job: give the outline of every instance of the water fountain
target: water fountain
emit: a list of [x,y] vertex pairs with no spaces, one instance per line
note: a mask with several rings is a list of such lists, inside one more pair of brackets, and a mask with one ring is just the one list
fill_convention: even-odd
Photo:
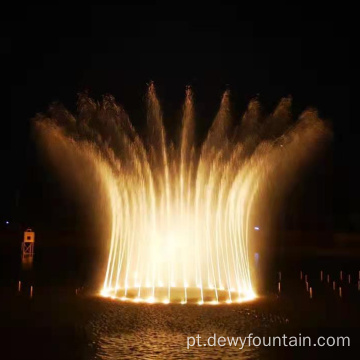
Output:
[[280,194],[290,182],[296,172],[311,156],[328,133],[327,127],[314,110],[305,110],[296,122],[291,121],[291,98],[283,98],[271,115],[263,116],[258,99],[251,101],[241,121],[234,123],[230,108],[230,94],[227,90],[222,98],[219,110],[202,144],[198,146],[195,140],[195,115],[192,89],[187,88],[184,107],[180,140],[173,142],[168,138],[163,123],[163,116],[154,85],[150,84],[147,97],[147,117],[148,131],[146,136],[139,136],[124,110],[109,95],[100,102],[96,102],[84,94],[79,97],[79,112],[75,115],[61,107],[51,108],[49,114],[37,116],[36,127],[44,144],[50,149],[56,144],[92,164],[105,185],[110,213],[109,226],[111,230],[107,268],[101,295],[136,302],[191,303],[210,304],[241,302],[255,298],[250,254],[251,246],[250,235],[257,213],[266,206],[266,201],[273,190]]

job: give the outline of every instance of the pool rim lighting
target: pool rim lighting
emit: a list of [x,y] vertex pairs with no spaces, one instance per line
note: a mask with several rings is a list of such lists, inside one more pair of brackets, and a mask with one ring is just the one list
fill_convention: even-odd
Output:
[[[110,288],[108,289],[102,289],[98,295],[104,298],[109,298],[113,300],[118,300],[124,303],[136,303],[157,304],[161,304],[166,305],[173,304],[186,305],[184,304],[203,305],[223,305],[240,304],[255,301],[259,296],[254,292],[243,293],[241,292],[233,292],[228,298],[224,298],[220,299],[217,297],[209,298],[209,296],[201,298],[182,298],[176,297],[172,300],[171,298],[159,296],[159,297],[152,295],[145,297],[139,297],[138,295],[135,297],[123,295],[121,296],[116,296],[115,293],[119,291],[124,291],[124,288],[118,288],[116,289]],[[204,288],[203,291],[214,291],[214,289]],[[222,289],[223,293],[228,293],[228,291]],[[188,288],[178,288],[187,291]],[[222,290],[216,288],[217,292]],[[154,290],[158,288],[155,286]],[[195,286],[194,289],[198,289]]]

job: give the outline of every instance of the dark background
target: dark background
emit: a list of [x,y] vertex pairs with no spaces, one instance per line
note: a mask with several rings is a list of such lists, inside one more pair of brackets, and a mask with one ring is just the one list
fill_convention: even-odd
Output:
[[30,225],[38,231],[85,235],[88,226],[75,199],[65,195],[59,180],[41,160],[41,149],[36,148],[31,129],[31,119],[39,112],[44,112],[52,101],[60,101],[74,111],[78,92],[86,90],[98,100],[102,94],[111,93],[125,107],[136,126],[141,129],[144,124],[144,98],[148,82],[154,80],[164,110],[166,123],[170,133],[177,127],[186,84],[192,85],[196,100],[198,136],[204,134],[217,110],[222,93],[228,86],[231,90],[235,114],[239,119],[251,97],[259,96],[265,111],[271,111],[282,96],[292,95],[294,99],[294,114],[298,114],[308,106],[315,106],[323,118],[331,122],[334,133],[333,141],[323,156],[298,183],[285,207],[283,226],[287,229],[321,232],[355,232],[360,230],[358,144],[357,106],[358,66],[354,57],[358,47],[358,27],[348,14],[343,15],[337,10],[324,21],[317,20],[309,21],[302,20],[305,10],[293,9],[292,13],[278,21],[263,9],[263,20],[257,16],[257,21],[241,21],[245,10],[235,6],[156,5],[142,6],[89,6],[40,5],[29,4],[3,10],[0,16],[0,34],[2,103],[0,141],[0,218],[2,231],[18,231]]

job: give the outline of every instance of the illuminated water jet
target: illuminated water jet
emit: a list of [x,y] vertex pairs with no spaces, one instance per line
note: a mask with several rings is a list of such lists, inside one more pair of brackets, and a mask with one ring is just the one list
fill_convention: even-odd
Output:
[[267,117],[261,115],[259,101],[252,100],[240,123],[233,124],[230,108],[230,92],[224,93],[219,110],[202,145],[196,146],[194,137],[195,117],[192,90],[187,88],[183,114],[181,135],[177,145],[171,142],[166,135],[160,105],[152,83],[148,89],[147,104],[148,135],[143,138],[136,132],[127,115],[111,96],[107,96],[99,103],[84,95],[80,95],[78,115],[73,115],[60,106],[51,108],[49,116],[39,115],[36,124],[43,141],[50,151],[56,145],[92,164],[105,185],[111,217],[109,224],[111,232],[107,267],[101,295],[136,302],[189,303],[212,304],[248,301],[255,298],[249,256],[250,229],[260,230],[251,220],[267,198],[271,184],[275,183],[280,192],[295,172],[313,152],[320,141],[327,133],[326,126],[314,110],[306,110],[295,124],[290,125],[291,98],[282,99],[275,111]]

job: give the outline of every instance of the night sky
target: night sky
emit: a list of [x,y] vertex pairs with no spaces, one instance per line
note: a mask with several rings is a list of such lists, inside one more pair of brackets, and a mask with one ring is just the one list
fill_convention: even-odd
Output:
[[241,22],[243,10],[234,6],[205,6],[199,7],[175,6],[107,7],[85,6],[81,8],[49,5],[39,7],[31,4],[2,11],[0,36],[2,101],[0,152],[1,169],[0,192],[0,218],[3,224],[7,219],[21,226],[47,227],[62,226],[70,231],[81,231],[76,224],[81,224],[81,209],[77,209],[76,200],[64,196],[59,182],[41,161],[31,132],[31,120],[36,113],[45,111],[51,102],[59,101],[74,110],[78,92],[85,90],[99,100],[102,94],[111,93],[125,108],[138,129],[144,126],[144,99],[147,83],[154,80],[165,115],[165,121],[170,132],[177,126],[186,85],[192,85],[195,93],[199,137],[204,133],[216,112],[223,91],[227,88],[231,89],[235,115],[240,117],[250,99],[258,95],[265,110],[270,111],[282,97],[291,94],[294,99],[294,113],[297,114],[308,106],[315,106],[323,117],[331,122],[334,132],[332,144],[322,158],[299,183],[288,208],[291,215],[297,207],[296,221],[288,218],[286,226],[315,230],[360,231],[360,179],[358,155],[357,95],[355,91],[357,66],[354,56],[358,46],[356,26],[353,21],[303,21],[291,15],[286,22],[273,19]]

